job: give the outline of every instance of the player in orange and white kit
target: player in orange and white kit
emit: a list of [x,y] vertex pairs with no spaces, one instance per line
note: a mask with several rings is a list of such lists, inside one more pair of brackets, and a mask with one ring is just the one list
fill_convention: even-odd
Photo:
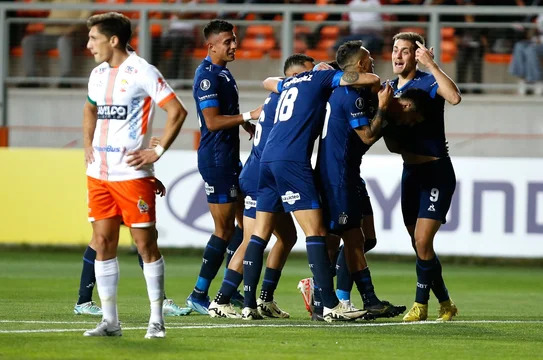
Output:
[[[157,69],[126,48],[131,35],[131,24],[127,16],[112,12],[92,16],[88,19],[89,39],[87,46],[98,65],[90,74],[87,100],[84,107],[83,122],[83,132],[88,184],[88,216],[93,228],[93,240],[96,246],[95,275],[104,318],[96,328],[85,332],[84,336],[118,336],[122,334],[117,311],[117,288],[119,276],[117,249],[121,221],[128,226],[144,263],[143,270],[151,306],[149,325],[145,338],[157,338],[166,337],[162,311],[164,286],[164,261],[158,249],[155,222],[155,192],[153,164],[173,142],[179,132],[187,113],[185,108]],[[147,148],[152,131],[154,102],[168,113],[164,132],[159,145],[152,149]]]

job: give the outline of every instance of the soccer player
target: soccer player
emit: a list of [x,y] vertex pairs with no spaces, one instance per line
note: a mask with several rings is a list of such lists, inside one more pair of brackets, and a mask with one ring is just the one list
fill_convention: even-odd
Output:
[[[261,158],[256,219],[255,228],[244,257],[244,289],[254,289],[260,276],[263,252],[274,228],[280,212],[292,212],[306,235],[306,245],[309,262],[314,278],[321,290],[324,308],[323,316],[326,321],[351,320],[365,316],[364,311],[347,308],[336,298],[325,240],[326,230],[323,225],[318,193],[314,181],[314,175],[310,160],[314,142],[321,130],[327,100],[332,90],[337,87],[356,84],[379,87],[379,77],[374,74],[331,70],[305,72],[283,80],[276,78],[269,78],[264,81],[264,87],[268,90],[281,93],[278,103],[273,126]],[[246,291],[244,308],[242,313],[246,318],[257,312],[255,298],[248,298]]]
[[[438,321],[447,321],[457,314],[457,308],[450,298],[442,276],[442,267],[433,247],[434,238],[442,223],[445,223],[456,184],[455,173],[449,155],[444,130],[444,101],[456,106],[462,99],[457,86],[434,61],[432,52],[425,47],[423,37],[416,33],[404,32],[396,34],[393,38],[392,63],[393,71],[398,77],[391,84],[402,108],[398,112],[388,112],[393,120],[388,124],[383,135],[390,150],[401,154],[404,162],[401,186],[401,201],[404,223],[409,234],[417,256],[416,264],[417,282],[415,302],[412,308],[404,317],[403,321],[417,321],[426,320],[428,315],[428,302],[431,288],[440,303]],[[416,65],[421,65],[428,69],[429,73],[418,70]],[[403,125],[406,118],[415,124]]]
[[[349,86],[335,89],[328,100],[324,125],[320,143],[316,170],[323,204],[323,220],[330,236],[336,235],[344,241],[343,254],[351,276],[362,297],[365,309],[369,314],[365,317],[393,317],[405,311],[405,306],[394,306],[388,302],[379,300],[375,293],[369,269],[364,254],[364,238],[361,228],[361,223],[363,216],[362,205],[367,197],[367,192],[360,176],[360,168],[362,157],[373,144],[380,138],[384,114],[392,97],[392,88],[387,84],[378,92],[378,102],[371,89]],[[351,71],[373,73],[373,59],[360,41],[349,41],[340,46],[336,55],[337,63],[340,69],[346,72]],[[338,278],[338,283],[343,280]]]
[[[196,69],[193,88],[201,134],[201,139],[198,151],[198,168],[204,181],[209,209],[214,221],[214,231],[205,248],[200,272],[195,287],[187,299],[187,305],[200,314],[208,314],[209,301],[208,290],[222,263],[226,250],[231,257],[242,241],[243,233],[241,228],[235,229],[234,220],[238,218],[238,226],[242,224],[243,201],[238,195],[241,164],[239,157],[239,129],[240,125],[253,136],[254,126],[248,122],[259,118],[261,107],[249,112],[239,114],[239,104],[238,89],[234,78],[226,66],[228,62],[234,61],[237,45],[232,23],[222,20],[213,20],[204,27],[204,37],[208,47],[208,55]],[[234,239],[230,240],[235,233]]]
[[[88,95],[83,112],[83,133],[88,185],[88,216],[93,228],[93,240],[96,246],[95,274],[97,287],[103,311],[103,318],[96,328],[85,332],[84,336],[121,336],[122,332],[117,314],[117,291],[119,276],[117,249],[121,221],[128,226],[144,263],[143,268],[151,309],[149,324],[145,338],[161,338],[166,336],[162,311],[164,292],[164,262],[157,245],[155,221],[155,190],[153,165],[174,141],[188,112],[157,69],[135,54],[126,50],[131,34],[131,24],[127,16],[112,12],[92,16],[88,19],[89,39],[87,46],[99,65],[90,73]],[[152,132],[152,121],[155,102],[168,113],[162,142],[152,150],[146,147]]]
[[[209,308],[211,317],[241,318],[230,303],[230,298],[243,279],[243,260],[246,248],[253,232],[256,213],[258,182],[261,155],[274,122],[275,115],[279,94],[272,92],[265,101],[256,128],[252,151],[244,166],[240,176],[240,188],[245,197],[245,205],[243,222],[244,228],[244,241],[237,250],[228,267],[220,290]],[[251,318],[243,317],[249,320],[260,318],[263,316],[277,318],[289,318],[289,314],[278,307],[273,297],[276,288],[284,265],[289,254],[296,241],[296,230],[290,214],[280,213],[274,232],[278,240],[268,255],[267,263],[260,296],[257,300],[258,313],[251,313]],[[289,57],[284,64],[284,73],[286,77],[294,76],[299,73],[312,70],[314,59],[302,54],[296,54]],[[245,289],[253,294],[257,289]]]
[[[80,281],[79,290],[79,296],[74,308],[75,315],[90,315],[103,316],[102,310],[92,299],[93,292],[96,281],[94,265],[96,257],[96,244],[92,238],[83,256],[83,264]],[[179,307],[172,299],[168,299],[164,292],[163,311],[164,316],[179,316],[188,315],[192,309],[184,307]],[[155,187],[155,193],[161,197],[165,195],[166,189],[162,182],[156,178],[154,179]],[[138,253],[138,262],[143,271],[143,260]]]

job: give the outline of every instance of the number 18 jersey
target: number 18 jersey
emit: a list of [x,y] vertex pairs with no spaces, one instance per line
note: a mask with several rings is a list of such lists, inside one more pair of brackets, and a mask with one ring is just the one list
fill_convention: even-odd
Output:
[[321,130],[324,118],[326,102],[332,90],[339,85],[343,72],[336,70],[307,71],[294,77],[287,78],[278,84],[278,89],[281,93],[275,113],[274,125],[270,133],[260,162],[283,161],[291,161],[306,162],[310,161],[314,142]]

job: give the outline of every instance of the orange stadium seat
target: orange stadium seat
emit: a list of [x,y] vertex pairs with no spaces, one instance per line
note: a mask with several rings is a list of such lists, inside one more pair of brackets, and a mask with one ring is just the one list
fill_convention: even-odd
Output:
[[485,62],[495,64],[508,64],[510,63],[512,58],[512,54],[506,54],[492,53],[488,53],[484,55],[484,58]]
[[[304,21],[313,21],[320,22],[325,21],[328,17],[328,13],[305,13],[303,17]],[[319,6],[328,5],[328,0],[317,0],[315,5]]]
[[320,38],[317,44],[317,49],[321,50],[325,50],[327,51],[334,46],[338,39],[340,32],[339,26],[328,25],[321,28],[320,33]]
[[[50,14],[48,10],[17,10],[15,14],[19,17],[46,17]],[[21,2],[28,3],[32,2],[32,0],[17,0],[17,2]]]
[[273,34],[273,27],[268,25],[251,25],[247,27],[245,35],[241,41],[240,45],[240,49],[247,50],[257,50],[261,52],[267,52],[276,47],[276,41]]

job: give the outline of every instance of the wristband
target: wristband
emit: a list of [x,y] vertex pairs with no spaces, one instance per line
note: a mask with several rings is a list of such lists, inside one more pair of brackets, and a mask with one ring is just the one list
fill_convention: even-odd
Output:
[[248,122],[248,121],[252,120],[251,113],[249,112],[244,112],[243,114],[242,112],[242,117],[244,121],[244,122]]
[[165,151],[165,150],[159,143],[154,149],[155,153],[158,155],[159,159]]

